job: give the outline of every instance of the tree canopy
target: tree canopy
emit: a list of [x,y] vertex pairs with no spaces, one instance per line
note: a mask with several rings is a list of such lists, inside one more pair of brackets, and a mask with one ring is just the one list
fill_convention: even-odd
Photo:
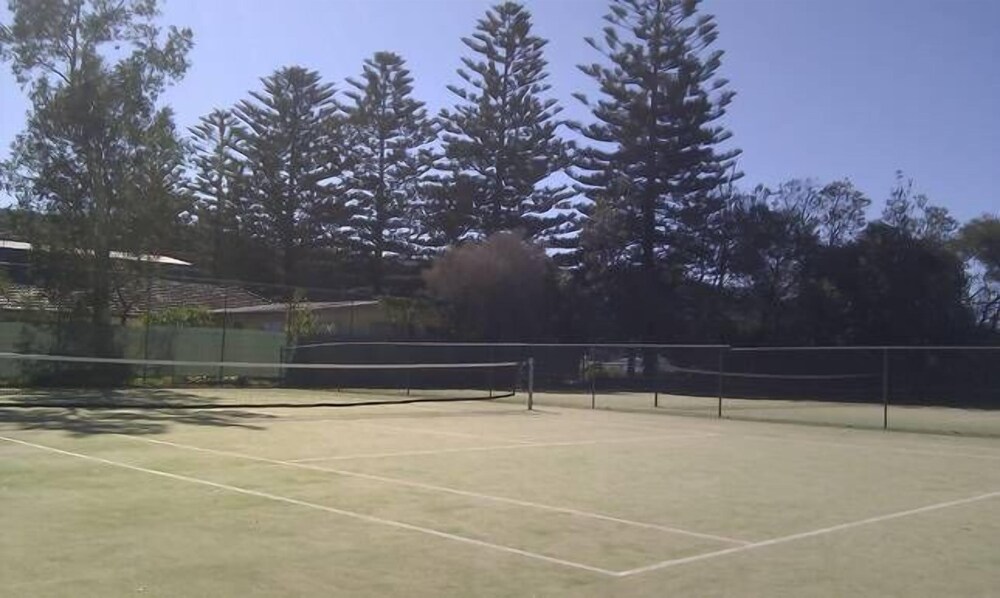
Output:
[[295,287],[321,288],[352,297],[390,295],[388,303],[438,307],[455,338],[818,344],[996,342],[1000,329],[1000,227],[995,213],[961,223],[901,172],[882,198],[859,189],[848,175],[824,182],[801,176],[752,188],[741,187],[740,153],[727,116],[737,93],[721,74],[725,56],[717,22],[697,0],[610,0],[604,26],[586,41],[594,52],[579,68],[594,86],[589,95],[573,94],[587,110],[579,122],[567,122],[548,71],[547,46],[526,6],[507,0],[490,7],[471,27],[449,97],[453,104],[432,112],[416,94],[420,89],[402,54],[381,49],[337,80],[299,64],[282,65],[232,105],[213,108],[181,134],[163,94],[187,70],[192,31],[162,24],[158,0],[9,0],[10,21],[0,25],[0,56],[31,101],[29,117],[0,168],[0,186],[17,201],[0,224],[34,245],[32,275],[65,317],[82,319],[101,331],[80,343],[99,353],[110,353],[112,304],[133,301],[154,271],[148,259],[112,259],[113,255],[175,254],[195,263],[203,275],[273,285],[274,297],[306,305],[310,298]]

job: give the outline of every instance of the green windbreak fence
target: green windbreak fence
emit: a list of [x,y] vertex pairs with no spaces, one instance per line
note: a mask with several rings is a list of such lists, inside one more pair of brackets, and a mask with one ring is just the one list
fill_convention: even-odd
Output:
[[[132,375],[152,385],[193,383],[208,377],[235,379],[250,376],[259,381],[277,380],[282,374],[280,363],[285,337],[283,333],[246,329],[224,329],[219,327],[137,326],[116,326],[110,328],[114,358],[207,362],[254,362],[275,363],[275,368],[259,368],[249,371],[208,366],[182,366],[136,370]],[[0,352],[11,353],[91,356],[87,338],[93,331],[87,325],[66,325],[56,326],[17,322],[0,322]],[[41,373],[29,370],[24,362],[13,360],[0,360],[0,384],[8,386],[47,382],[58,385],[58,380],[47,381],[38,379]]]

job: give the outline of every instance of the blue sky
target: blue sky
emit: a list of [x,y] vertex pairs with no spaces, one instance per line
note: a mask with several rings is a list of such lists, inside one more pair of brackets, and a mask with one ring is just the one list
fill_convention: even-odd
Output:
[[[848,177],[880,204],[888,193],[898,168],[914,179],[917,188],[964,220],[985,212],[1000,213],[1000,199],[995,176],[1000,170],[1000,36],[1000,0],[703,0],[702,9],[717,16],[721,34],[716,47],[725,50],[724,73],[738,94],[725,120],[742,152],[743,185],[774,184],[792,177],[814,177],[821,181]],[[175,108],[179,125],[185,129],[213,108],[229,106],[257,87],[259,78],[284,65],[297,64],[314,68],[341,88],[344,77],[357,75],[363,59],[381,49],[396,50],[407,59],[416,80],[416,93],[434,111],[454,101],[444,86],[458,81],[454,71],[466,49],[460,41],[492,2],[479,0],[165,0],[163,22],[191,27],[196,32],[191,70],[166,98]],[[588,114],[569,94],[592,89],[575,65],[599,59],[582,37],[600,34],[605,0],[527,0],[538,34],[550,40],[547,55],[553,91],[571,118],[586,119]],[[27,103],[6,67],[0,74],[0,157],[22,125]]]

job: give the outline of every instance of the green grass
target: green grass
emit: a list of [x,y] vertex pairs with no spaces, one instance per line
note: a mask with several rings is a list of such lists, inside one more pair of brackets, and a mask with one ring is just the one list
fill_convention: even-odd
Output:
[[0,408],[1,579],[7,594],[37,597],[180,596],[623,596],[986,596],[1000,584],[1000,471],[1000,442],[993,438],[939,436],[545,406],[531,414],[512,403],[454,403],[338,409],[230,409],[207,411]]

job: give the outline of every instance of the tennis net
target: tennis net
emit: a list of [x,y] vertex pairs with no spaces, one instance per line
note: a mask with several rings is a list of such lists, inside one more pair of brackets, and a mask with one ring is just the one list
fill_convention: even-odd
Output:
[[494,361],[443,363],[285,363],[141,359],[17,353],[0,353],[0,407],[143,407],[168,408],[349,406],[440,401],[463,401],[507,399],[516,395],[525,375],[525,365],[518,361]]

